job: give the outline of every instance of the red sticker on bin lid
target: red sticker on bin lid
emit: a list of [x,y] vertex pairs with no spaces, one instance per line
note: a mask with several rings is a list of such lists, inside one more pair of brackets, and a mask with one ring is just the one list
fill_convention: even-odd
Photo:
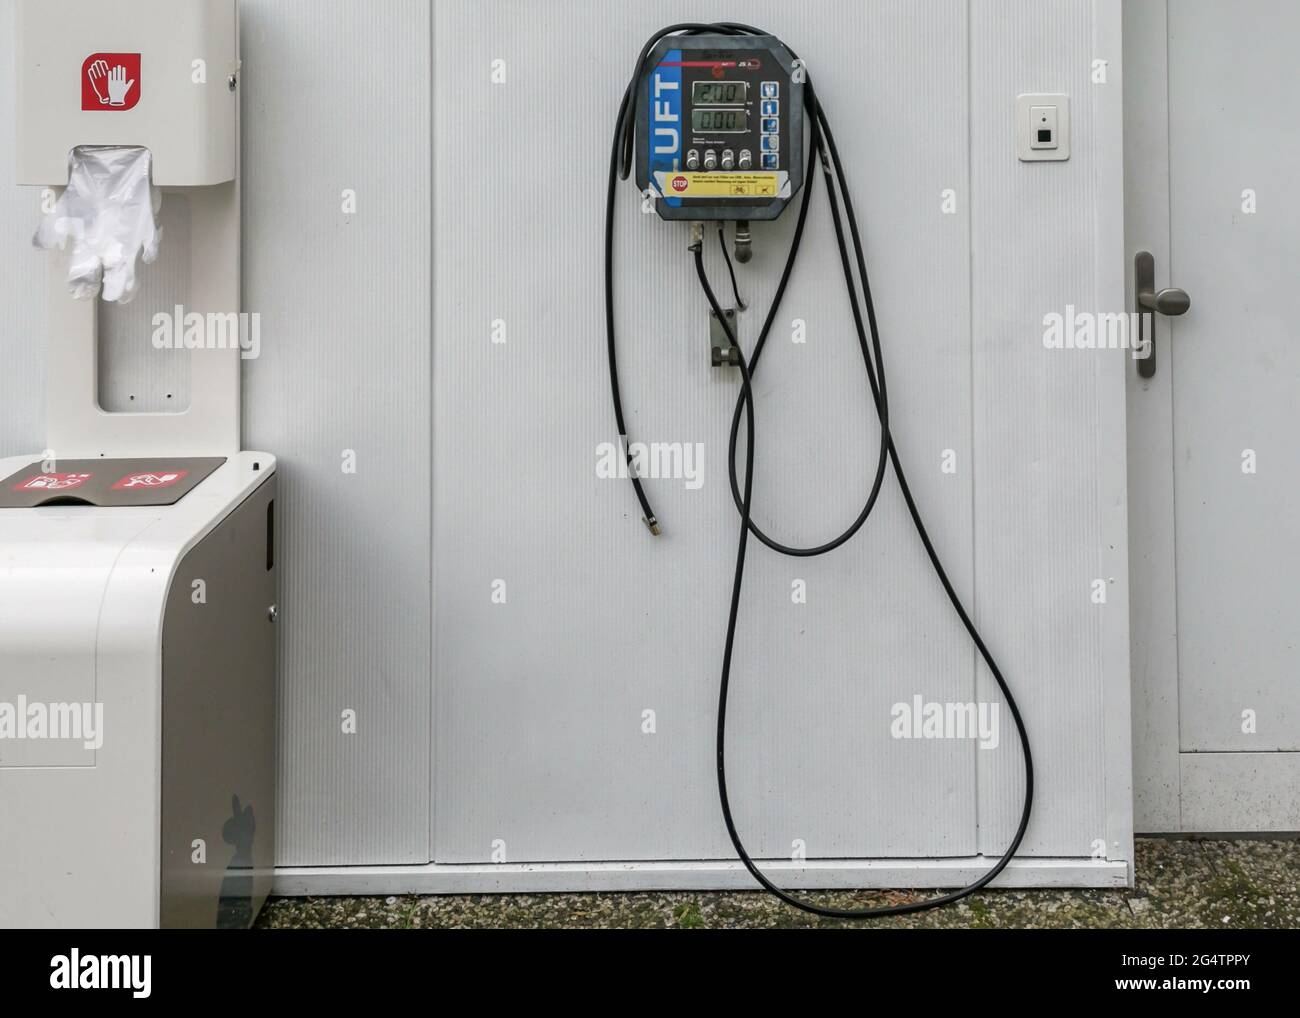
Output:
[[29,478],[14,486],[13,490],[19,492],[69,491],[80,487],[94,475],[87,473],[42,473]]
[[116,491],[144,489],[153,490],[172,487],[188,475],[188,470],[175,470],[173,471],[147,472],[127,475],[116,482],[111,489]]
[[125,111],[134,108],[139,102],[141,95],[141,53],[95,53],[86,58],[81,70],[82,111]]

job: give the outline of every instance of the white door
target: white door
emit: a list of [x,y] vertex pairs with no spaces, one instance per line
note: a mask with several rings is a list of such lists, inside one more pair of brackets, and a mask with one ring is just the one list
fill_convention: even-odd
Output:
[[[1300,5],[1293,0],[1141,0],[1125,4],[1126,218],[1131,310],[1141,288],[1133,276],[1137,252],[1150,252],[1156,291],[1173,286],[1187,292],[1191,308],[1177,317],[1155,316],[1155,371],[1147,379],[1134,366],[1129,383],[1129,412],[1136,828],[1140,831],[1300,831],[1300,292]],[[1169,293],[1163,304],[1178,312],[1177,294]]]

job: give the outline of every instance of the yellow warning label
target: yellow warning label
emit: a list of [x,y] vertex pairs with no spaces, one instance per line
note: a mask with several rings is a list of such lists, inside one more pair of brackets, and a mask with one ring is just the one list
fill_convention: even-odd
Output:
[[664,194],[668,196],[700,198],[705,197],[776,197],[778,193],[778,174],[772,173],[715,172],[682,172],[665,174]]

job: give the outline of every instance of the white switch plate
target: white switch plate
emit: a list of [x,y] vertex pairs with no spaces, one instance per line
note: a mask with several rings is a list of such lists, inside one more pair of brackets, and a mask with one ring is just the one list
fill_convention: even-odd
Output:
[[[1069,96],[1064,94],[1020,94],[1016,100],[1016,133],[1018,158],[1022,161],[1064,161],[1070,158],[1070,127]],[[1050,136],[1040,140],[1040,131],[1050,132]]]

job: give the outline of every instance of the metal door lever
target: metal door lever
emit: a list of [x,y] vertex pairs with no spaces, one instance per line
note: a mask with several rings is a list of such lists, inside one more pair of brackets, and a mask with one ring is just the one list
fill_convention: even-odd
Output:
[[[1146,315],[1142,312],[1147,311],[1172,317],[1186,313],[1190,307],[1190,296],[1183,290],[1174,286],[1155,291],[1154,258],[1150,252],[1142,251],[1135,256],[1135,290],[1139,323],[1138,338],[1138,349],[1143,348]],[[1144,378],[1152,378],[1156,370],[1156,353],[1153,322],[1150,348],[1146,357],[1138,360],[1137,365],[1139,375]]]

